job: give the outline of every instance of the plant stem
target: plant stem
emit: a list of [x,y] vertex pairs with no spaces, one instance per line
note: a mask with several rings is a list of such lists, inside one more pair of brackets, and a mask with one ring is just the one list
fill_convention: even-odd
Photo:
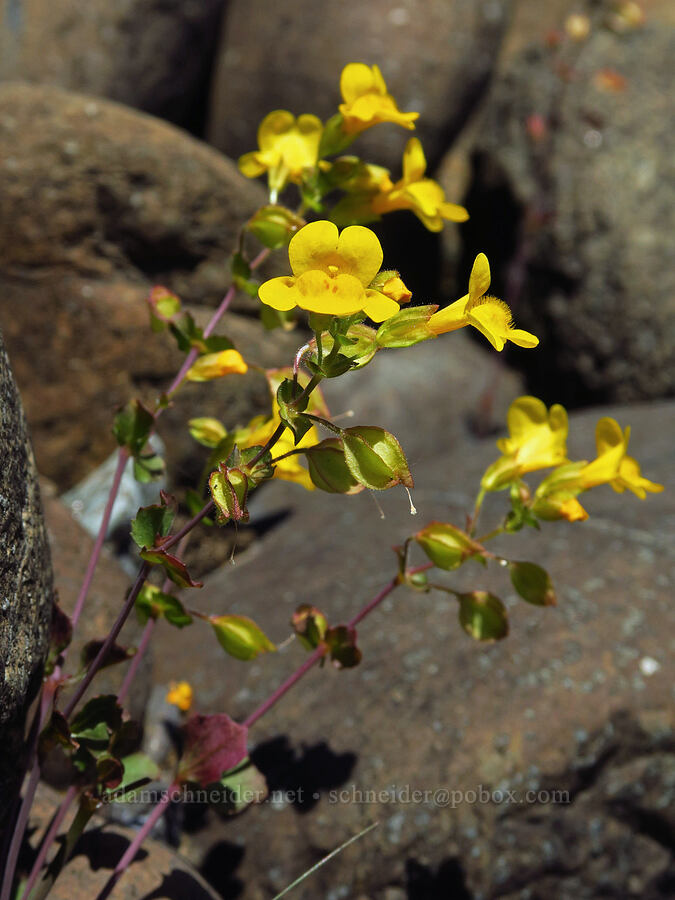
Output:
[[122,684],[118,692],[118,704],[123,705],[151,639],[157,620],[153,618],[149,618],[145,626],[135,654],[132,658]]
[[203,508],[177,532],[161,544],[161,549],[168,550],[181,540],[204,518],[214,509],[215,505],[213,500],[207,502]]
[[252,467],[277,443],[287,426],[283,421],[277,427],[274,432],[265,445],[247,464],[248,467]]
[[[124,447],[120,447],[118,453],[118,459],[113,479],[95,543],[91,553],[84,580],[77,599],[71,618],[71,623],[74,630],[78,622],[92,582],[106,536],[113,508],[119,489],[124,470],[129,459],[129,451]],[[65,650],[61,655],[65,657]]]
[[63,710],[63,715],[68,719],[88,688],[91,682],[101,666],[114,643],[135,604],[136,599],[144,583],[150,568],[149,563],[144,563],[140,568],[138,575],[124,605],[97,655],[84,676],[73,696]]
[[119,879],[132,862],[142,844],[156,823],[166,810],[172,799],[179,791],[179,784],[175,781],[163,795],[133,839],[117,864],[110,878],[102,890],[97,896],[96,900],[105,900],[110,894]]
[[37,880],[50,848],[68,812],[78,793],[78,787],[72,784],[68,789],[44,836],[36,858],[21,896],[21,900],[29,900],[30,894]]
[[[244,727],[250,728],[256,722],[284,696],[326,653],[329,649],[324,645],[320,645],[313,652],[295,672],[288,678],[257,708],[251,713],[243,723]],[[361,621],[375,609],[399,584],[398,578],[394,578],[371,600],[367,603],[357,615],[348,623],[349,627],[353,627]]]

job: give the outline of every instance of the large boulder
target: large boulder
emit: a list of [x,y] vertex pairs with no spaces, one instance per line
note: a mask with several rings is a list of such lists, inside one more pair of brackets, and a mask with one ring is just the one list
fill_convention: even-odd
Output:
[[586,41],[577,44],[565,38],[557,49],[546,48],[542,42],[517,55],[494,85],[478,130],[474,156],[474,179],[466,200],[473,217],[462,232],[468,247],[484,249],[495,265],[495,288],[513,306],[517,323],[541,336],[541,351],[524,359],[532,376],[549,397],[571,403],[608,400],[622,401],[669,396],[675,389],[675,275],[667,263],[675,197],[672,174],[673,136],[668,127],[668,104],[675,39],[671,20],[648,21],[643,28],[620,34],[605,25],[608,4],[587,3],[591,31]]
[[[673,659],[667,636],[674,628],[670,581],[674,572],[672,438],[673,404],[597,410],[572,417],[570,453],[590,455],[595,418],[607,413],[634,427],[631,448],[650,477],[666,483],[666,491],[643,502],[602,488],[588,496],[589,522],[552,525],[503,539],[494,548],[512,557],[537,561],[549,570],[558,591],[558,607],[541,609],[517,600],[504,570],[469,566],[441,580],[457,589],[481,587],[500,594],[509,607],[511,635],[488,647],[471,641],[459,628],[455,599],[439,594],[396,593],[358,629],[364,662],[354,671],[313,670],[250,732],[255,759],[267,774],[274,800],[229,826],[207,817],[203,830],[184,836],[182,850],[220,885],[243,881],[247,897],[262,898],[277,892],[347,838],[377,820],[380,826],[297,888],[298,898],[364,896],[385,900],[417,896],[531,897],[670,897],[674,870],[668,847],[673,827],[669,807],[674,774],[672,699]],[[457,435],[440,452],[415,464],[417,519],[409,518],[406,498],[395,491],[383,499],[387,520],[381,521],[367,496],[329,498],[278,485],[276,502],[287,518],[232,566],[212,575],[199,595],[200,610],[251,614],[277,642],[286,639],[291,612],[302,601],[322,606],[333,621],[347,620],[392,577],[396,563],[390,547],[433,517],[463,523],[481,472],[497,455],[494,443]],[[194,627],[169,634],[155,658],[155,681],[187,677],[195,684],[197,708],[247,717],[306,657],[296,644],[246,666],[224,657],[215,640]],[[496,524],[505,499],[501,494],[485,506],[484,530]],[[447,388],[447,415],[453,418],[462,395]],[[420,398],[401,381],[401,408]],[[269,511],[272,488],[260,499]]]
[[52,571],[35,464],[19,396],[10,368],[4,345],[0,336],[0,488],[1,525],[0,532],[0,744],[2,751],[0,758],[0,833],[19,785],[24,739],[24,723],[28,708],[40,685],[41,670],[47,646],[52,600]]
[[[256,147],[256,130],[261,119],[270,111],[281,107],[297,114],[311,112],[325,119],[334,114],[340,101],[338,83],[340,71],[349,61],[380,65],[389,89],[402,109],[421,112],[417,128],[432,167],[459,130],[490,76],[511,7],[510,0],[482,3],[465,0],[426,2],[422,11],[410,0],[393,5],[385,0],[375,0],[367,5],[354,1],[333,5],[297,0],[276,6],[261,0],[233,0],[228,5],[215,72],[208,133],[209,140],[233,158]],[[381,126],[360,138],[355,150],[398,172],[405,137],[399,128]]]
[[0,80],[18,80],[48,84],[109,98],[151,113],[194,130],[202,129],[210,74],[224,0],[124,0],[113,3],[96,0],[85,5],[74,4],[69,0],[0,0]]
[[[40,470],[64,490],[77,482],[108,455],[115,445],[110,430],[114,408],[139,393],[150,398],[169,385],[182,360],[172,339],[150,333],[145,298],[152,283],[164,283],[188,302],[213,306],[219,302],[230,279],[228,261],[240,227],[265,198],[262,188],[242,178],[230,162],[218,153],[160,121],[112,103],[42,86],[0,84],[0,259],[0,318],[33,431]],[[263,378],[252,374],[201,387],[201,414],[225,416],[230,427],[262,410],[268,399]],[[262,330],[254,322],[232,316],[225,326],[248,360],[269,366],[290,363],[297,339],[278,334],[261,343]],[[177,407],[165,417],[197,415],[194,384],[177,396]],[[169,458],[181,469],[190,441],[180,437],[169,446]],[[201,324],[205,324],[209,309],[194,310]],[[234,308],[253,309],[250,301]]]

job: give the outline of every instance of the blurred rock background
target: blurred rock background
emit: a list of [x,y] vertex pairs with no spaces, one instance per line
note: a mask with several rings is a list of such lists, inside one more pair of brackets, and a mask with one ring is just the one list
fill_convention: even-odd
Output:
[[[509,400],[526,390],[573,407],[596,407],[578,419],[586,427],[612,403],[634,404],[616,416],[644,432],[632,438],[649,477],[671,484],[675,377],[675,293],[671,247],[675,186],[668,95],[673,75],[675,8],[662,0],[551,0],[404,0],[324,5],[303,0],[274,4],[253,0],[91,0],[0,0],[0,323],[31,429],[39,472],[62,494],[92,472],[115,448],[109,427],[114,408],[136,394],[153,396],[170,380],[181,359],[166,337],[149,333],[144,297],[155,282],[177,291],[201,321],[223,296],[237,226],[265,201],[264,187],[238,176],[236,157],[255,146],[258,121],[274,107],[328,116],[337,108],[339,70],[349,61],[377,62],[401,108],[421,111],[419,127],[432,174],[472,214],[469,222],[430,236],[410,213],[396,213],[381,224],[386,261],[402,269],[419,302],[447,302],[463,293],[473,257],[482,249],[491,260],[494,292],[510,303],[517,323],[543,339],[537,352],[511,350],[498,357],[463,331],[437,345],[379,359],[331,400],[335,412],[350,407],[397,432],[413,463],[430,471],[420,515],[463,515],[466,488],[494,453],[489,432],[501,425]],[[388,810],[372,844],[355,845],[307,890],[307,896],[382,898],[671,896],[675,878],[668,851],[675,834],[666,801],[675,779],[670,713],[673,659],[662,639],[672,621],[670,583],[675,515],[667,495],[640,502],[611,494],[588,526],[560,527],[550,546],[533,551],[567,587],[560,612],[521,610],[508,642],[488,651],[469,643],[453,624],[438,656],[420,658],[419,631],[432,632],[445,611],[439,601],[406,624],[367,626],[366,669],[338,677],[281,708],[262,727],[265,740],[292,738],[284,753],[291,773],[315,759],[319,795],[332,782],[377,787],[424,772],[424,785],[500,784],[518,777],[575,787],[575,803],[559,815],[549,808],[512,812],[464,810],[424,819],[424,809]],[[208,822],[181,846],[225,897],[269,895],[368,820],[366,812],[319,801],[311,812],[267,807],[233,823]],[[321,499],[275,488],[259,497],[259,531],[242,533],[253,567],[215,570],[206,589],[212,600],[240,591],[259,596],[261,617],[277,615],[280,632],[295,604],[311,598],[292,572],[280,602],[261,577],[289,555],[273,525],[291,512],[298,548],[322,526]],[[190,415],[218,415],[229,427],[266,408],[266,384],[253,372],[244,379],[184,388],[162,422],[172,487],[190,483],[202,459],[181,424]],[[247,669],[229,666],[226,684],[199,670],[202,646],[190,633],[168,656],[177,675],[197,678],[201,708],[244,712],[291,665],[287,657]],[[385,533],[360,497],[344,511],[345,554],[375,541],[362,576],[325,584],[318,568],[312,590],[347,614],[380,582]],[[251,301],[238,302],[226,328],[248,360],[267,366],[287,363],[297,345],[297,335],[261,333]],[[383,125],[360,138],[354,149],[398,172],[406,134]],[[391,541],[411,528],[405,512],[388,510]],[[228,558],[232,539],[224,534],[209,567]],[[364,725],[371,703],[383,709],[380,728]],[[172,674],[160,655],[153,678],[161,686]],[[109,610],[119,602],[119,579],[110,579]],[[277,758],[273,782],[291,784]],[[530,644],[543,628],[547,637],[530,659]],[[643,658],[658,662],[649,678],[639,670]],[[336,714],[355,721],[331,734]]]

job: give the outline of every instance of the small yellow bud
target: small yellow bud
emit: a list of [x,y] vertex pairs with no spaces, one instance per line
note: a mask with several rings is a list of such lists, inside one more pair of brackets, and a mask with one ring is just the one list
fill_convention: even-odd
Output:
[[205,354],[199,358],[188,371],[186,377],[189,381],[200,382],[209,381],[233,373],[243,374],[247,372],[248,366],[238,351],[230,349],[214,353]]
[[165,699],[167,703],[177,706],[183,712],[187,712],[191,708],[193,699],[193,690],[190,684],[186,681],[174,682],[172,681],[168,692]]

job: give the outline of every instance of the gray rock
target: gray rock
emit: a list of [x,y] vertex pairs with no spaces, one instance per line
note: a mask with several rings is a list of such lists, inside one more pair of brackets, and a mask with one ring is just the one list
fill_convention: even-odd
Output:
[[[425,2],[423,13],[413,0],[402,0],[394,6],[386,0],[375,0],[366,6],[354,0],[334,6],[299,0],[275,6],[261,0],[229,2],[215,71],[208,136],[210,141],[234,158],[257,147],[256,132],[260,120],[273,109],[290,109],[294,114],[313,113],[325,119],[337,112],[340,71],[349,61],[380,65],[389,89],[402,110],[421,112],[417,127],[432,169],[467,117],[489,78],[512,5],[510,0],[477,3],[472,0]],[[360,138],[354,150],[374,162],[399,170],[406,133],[391,126],[379,126]]]
[[0,456],[3,460],[0,472],[0,744],[2,751],[0,758],[0,832],[19,786],[24,738],[24,724],[28,706],[39,688],[42,664],[46,653],[52,602],[52,572],[35,465],[20,400],[3,343],[0,335]]
[[99,0],[81,6],[65,0],[0,0],[0,79],[44,83],[113,99],[192,129],[202,127],[208,79],[215,49],[219,18],[224,4],[222,0],[124,0],[112,4]]
[[[541,337],[539,352],[522,358],[525,367],[551,398],[569,403],[635,400],[668,396],[675,390],[675,286],[673,267],[668,265],[675,199],[673,131],[668,128],[668,105],[675,35],[671,24],[647,21],[646,27],[620,36],[604,27],[607,4],[588,3],[580,8],[590,14],[593,27],[586,43],[565,45],[557,51],[535,46],[517,56],[494,86],[478,133],[474,181],[467,200],[473,218],[462,233],[472,249],[480,244],[495,266],[495,291],[513,306],[516,322]],[[527,128],[528,117],[538,115],[545,134],[534,139]],[[605,70],[625,78],[625,88],[602,85]]]

